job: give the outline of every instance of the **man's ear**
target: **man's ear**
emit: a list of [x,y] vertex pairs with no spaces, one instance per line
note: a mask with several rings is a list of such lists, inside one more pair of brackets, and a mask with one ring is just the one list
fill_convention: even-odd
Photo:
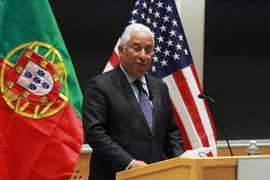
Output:
[[122,56],[123,54],[124,47],[121,45],[119,45],[118,48],[118,52],[119,56]]

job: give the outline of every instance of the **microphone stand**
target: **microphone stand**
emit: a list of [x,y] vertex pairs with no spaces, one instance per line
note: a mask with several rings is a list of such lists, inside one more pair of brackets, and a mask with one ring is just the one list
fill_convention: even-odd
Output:
[[203,99],[201,98],[206,98],[211,100],[213,102],[216,113],[221,127],[223,133],[227,144],[230,152],[231,156],[233,156],[232,150],[230,145],[226,134],[222,123],[220,119],[219,114],[216,107],[215,102],[212,98],[203,94],[199,94],[198,97],[198,98]]

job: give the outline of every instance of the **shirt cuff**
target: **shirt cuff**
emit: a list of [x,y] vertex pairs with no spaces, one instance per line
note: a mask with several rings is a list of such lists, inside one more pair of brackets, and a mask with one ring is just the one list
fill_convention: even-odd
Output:
[[131,165],[135,160],[134,158],[129,164],[126,169],[127,171]]

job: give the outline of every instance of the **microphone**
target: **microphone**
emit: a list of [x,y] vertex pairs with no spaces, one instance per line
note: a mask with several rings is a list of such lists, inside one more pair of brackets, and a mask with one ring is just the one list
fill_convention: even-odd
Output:
[[149,92],[149,100],[152,101],[154,96],[152,92]]
[[230,145],[226,134],[222,123],[219,116],[215,103],[215,101],[209,96],[207,96],[203,94],[199,94],[198,97],[198,98],[202,99],[207,98],[205,99],[209,99],[213,102],[216,113],[221,127],[222,129],[222,131],[224,135],[225,139],[229,149],[231,156],[233,156],[232,150]]
[[205,98],[210,99],[215,105],[215,101],[210,97],[203,94],[199,94],[198,97],[198,98],[203,99]]

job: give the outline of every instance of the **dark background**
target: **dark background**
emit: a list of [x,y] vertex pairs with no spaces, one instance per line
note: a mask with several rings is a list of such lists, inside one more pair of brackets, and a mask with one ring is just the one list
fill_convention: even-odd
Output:
[[[219,141],[225,139],[224,138],[218,118],[222,121],[229,140],[242,139],[269,139],[270,133],[270,96],[269,92],[270,88],[269,78],[270,58],[269,44],[270,18],[270,2],[259,0],[206,0],[205,15],[205,43],[203,89],[205,94],[210,96],[215,100],[219,118],[211,101],[207,101],[215,122]],[[73,62],[82,91],[83,92],[88,79],[102,72],[120,35],[123,31],[136,0],[101,0],[97,1],[89,0],[49,0],[50,3],[61,32]]]
[[[215,100],[217,109],[225,130],[229,139],[270,139],[270,84],[269,80],[270,76],[269,72],[270,66],[270,33],[270,2],[257,0],[250,1],[244,0],[241,1],[237,0],[206,0],[205,31],[204,79],[203,82],[204,93],[210,96]],[[224,139],[216,114],[211,102],[207,102],[216,122],[216,126],[218,134],[218,139]]]

